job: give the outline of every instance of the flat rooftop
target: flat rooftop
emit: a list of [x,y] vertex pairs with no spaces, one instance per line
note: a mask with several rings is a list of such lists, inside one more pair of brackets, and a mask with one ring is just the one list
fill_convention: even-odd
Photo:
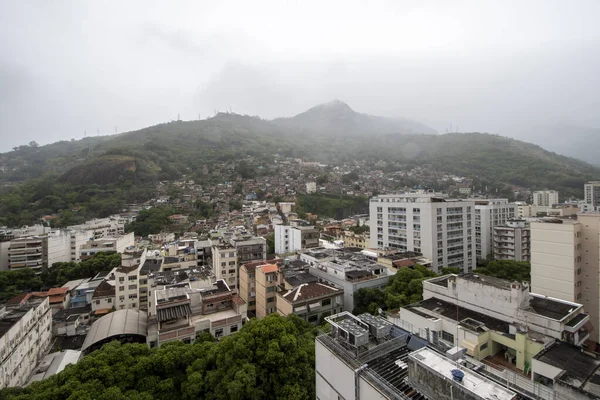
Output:
[[532,293],[530,297],[529,307],[528,311],[532,311],[540,315],[559,321],[566,317],[577,309],[581,307],[581,304],[572,303]]
[[477,274],[476,271],[473,273],[468,273],[460,276],[459,279],[462,279],[474,282],[480,283],[480,284],[494,287],[507,290],[511,290],[511,281],[499,278],[482,275]]
[[[511,391],[492,381],[467,369],[459,367],[459,369],[465,374],[460,386],[464,389],[474,394],[475,398],[495,400],[512,400],[516,397],[516,393]],[[408,357],[413,360],[418,364],[424,366],[452,382],[453,378],[451,371],[457,369],[457,365],[449,359],[441,356],[432,350],[427,348],[422,348],[410,354]]]
[[430,298],[407,306],[403,308],[426,318],[439,318],[440,316],[458,322],[468,320],[460,326],[483,333],[482,327],[479,326],[474,329],[474,325],[473,320],[483,323],[485,327],[504,334],[509,334],[509,328],[510,324],[501,320],[461,307],[457,307],[456,304],[447,302],[436,298]]
[[557,342],[556,344],[538,354],[534,358],[540,361],[553,366],[564,371],[564,373],[556,378],[557,380],[596,395],[600,397],[600,361],[594,357],[581,351],[579,348],[563,342]]

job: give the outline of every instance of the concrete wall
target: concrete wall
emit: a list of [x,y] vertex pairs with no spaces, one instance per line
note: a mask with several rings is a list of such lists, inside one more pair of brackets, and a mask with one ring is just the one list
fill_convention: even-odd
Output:
[[579,302],[583,304],[585,310],[590,316],[590,321],[596,331],[591,333],[590,339],[600,343],[600,250],[600,214],[578,214],[578,221],[582,224],[581,247],[581,262],[576,270],[576,275],[581,282],[581,298]]
[[[338,396],[348,400],[355,398],[355,378],[353,369],[348,366],[337,357],[327,348],[321,344],[319,340],[316,340],[315,357],[316,355],[316,384],[317,382],[316,393],[317,399],[324,400],[338,400]],[[364,397],[365,399],[370,397]]]

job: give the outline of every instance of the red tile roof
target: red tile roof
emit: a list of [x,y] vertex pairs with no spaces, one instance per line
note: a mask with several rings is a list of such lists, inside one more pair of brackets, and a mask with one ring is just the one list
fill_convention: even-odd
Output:
[[264,265],[260,266],[260,268],[262,271],[262,272],[266,274],[267,273],[277,272],[279,271],[279,267],[277,265],[273,264],[266,264],[268,265]]

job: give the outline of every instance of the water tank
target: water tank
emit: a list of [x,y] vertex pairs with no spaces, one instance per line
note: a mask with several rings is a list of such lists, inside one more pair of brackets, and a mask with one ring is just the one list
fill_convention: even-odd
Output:
[[456,369],[450,370],[453,377],[453,380],[460,383],[463,379],[464,377],[464,372],[460,370]]

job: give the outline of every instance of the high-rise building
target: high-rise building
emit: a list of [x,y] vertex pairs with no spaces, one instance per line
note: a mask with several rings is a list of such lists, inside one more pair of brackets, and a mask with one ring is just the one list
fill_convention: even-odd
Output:
[[497,226],[504,225],[509,219],[514,219],[517,207],[515,203],[509,203],[507,199],[472,199],[475,203],[475,224],[476,246],[476,257],[479,259],[486,259],[494,250],[492,239],[493,235],[493,228]]
[[535,292],[547,296],[583,304],[586,311],[590,316],[590,321],[594,328],[594,342],[600,342],[600,295],[599,291],[600,275],[600,239],[600,213],[583,213],[578,215],[578,220],[553,220],[556,222],[531,222],[531,283]]
[[299,226],[277,225],[274,227],[275,252],[277,254],[284,254],[306,249],[317,247],[319,244],[319,231],[312,226]]
[[530,261],[531,257],[531,239],[529,226],[527,222],[523,220],[509,220],[505,225],[493,227],[493,255],[496,260]]
[[590,209],[595,211],[599,211],[600,205],[600,181],[590,181],[584,185],[584,202],[588,205],[587,209]]
[[408,251],[418,252],[432,261],[432,269],[438,273],[442,267],[456,267],[466,272],[470,271],[476,267],[475,248],[475,202],[471,200],[450,199],[446,194],[422,191],[391,195],[381,195],[370,199],[370,228],[371,248],[393,248],[403,252]]
[[540,191],[533,191],[533,205],[540,207],[546,207],[550,208],[553,205],[559,203],[559,193],[555,190],[544,190]]

